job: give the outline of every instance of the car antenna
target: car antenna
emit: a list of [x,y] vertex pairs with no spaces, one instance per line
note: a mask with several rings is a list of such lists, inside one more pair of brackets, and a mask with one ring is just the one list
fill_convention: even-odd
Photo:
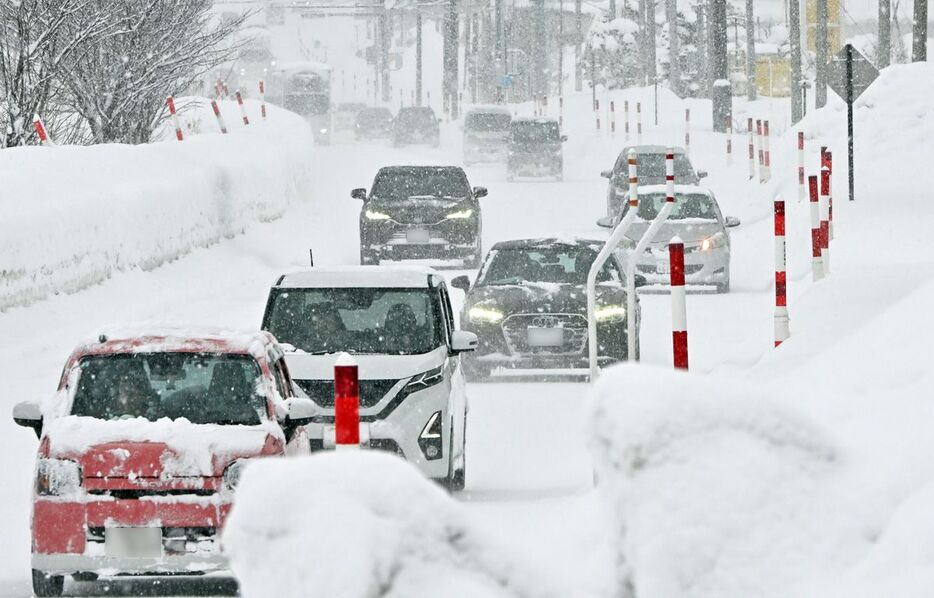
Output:
[[313,249],[309,249],[309,254],[310,266],[313,267],[314,267],[314,260],[313,253]]
[[108,339],[106,335],[104,334],[100,334],[98,338],[98,340],[101,344],[106,343]]

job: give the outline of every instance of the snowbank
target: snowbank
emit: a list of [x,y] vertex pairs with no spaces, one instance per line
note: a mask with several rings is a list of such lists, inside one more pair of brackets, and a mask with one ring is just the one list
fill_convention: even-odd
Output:
[[[188,106],[181,117],[189,137],[182,143],[171,140],[139,146],[114,145],[13,148],[0,151],[0,178],[3,182],[0,211],[0,311],[46,298],[53,294],[74,292],[107,279],[113,272],[137,268],[149,270],[189,252],[241,233],[248,225],[280,218],[288,203],[309,195],[313,139],[307,124],[296,114],[270,107],[267,122],[260,121],[258,103],[246,104],[253,123],[248,129],[241,124],[235,102],[220,103],[231,134],[221,136],[208,105]],[[192,103],[180,98],[180,106]]]
[[257,461],[245,469],[223,536],[224,546],[245,598],[372,598],[376,597],[413,598],[444,596],[469,598],[559,596],[573,595],[543,581],[541,572],[520,562],[513,550],[497,545],[475,529],[463,508],[435,484],[423,478],[412,465],[389,454],[365,451],[352,453],[325,453],[302,459]]
[[596,387],[592,428],[598,490],[614,514],[619,585],[631,584],[639,598],[672,597],[783,596],[795,582],[821,572],[839,558],[840,535],[833,530],[848,530],[845,525],[835,526],[836,512],[820,497],[833,491],[827,482],[839,467],[837,450],[824,431],[801,416],[764,395],[761,385],[743,384],[710,377],[703,378],[647,366],[625,366],[607,371]]

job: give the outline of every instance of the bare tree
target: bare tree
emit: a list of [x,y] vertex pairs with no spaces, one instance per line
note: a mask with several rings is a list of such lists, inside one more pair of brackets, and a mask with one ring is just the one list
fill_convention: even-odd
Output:
[[878,5],[878,33],[877,56],[877,67],[880,69],[889,66],[891,55],[891,22],[892,24],[891,0],[879,0]]
[[753,0],[746,0],[746,16],[745,21],[746,43],[746,61],[747,99],[753,102],[757,97],[757,60],[755,44],[756,32],[756,26],[754,18],[754,13]]
[[669,84],[672,90],[676,94],[681,95],[680,40],[680,35],[678,29],[678,21],[677,0],[666,0],[665,11],[669,29]]
[[242,25],[248,14],[213,25],[208,21],[212,0],[88,0],[91,10],[75,16],[69,26],[80,32],[96,14],[106,14],[114,29],[105,36],[98,36],[87,40],[82,51],[73,53],[63,61],[63,85],[68,89],[68,106],[86,122],[92,142],[146,143],[165,114],[165,97],[187,90],[206,73],[235,56],[241,46],[228,42]]
[[928,9],[928,0],[914,0],[913,29],[913,39],[912,62],[923,62],[927,60],[927,31]]
[[[2,132],[0,147],[23,145],[31,141],[35,134],[30,124],[33,114],[40,113],[53,136],[68,142],[72,136],[64,131],[75,121],[62,114],[60,98],[62,68],[65,61],[81,51],[91,39],[105,35],[111,28],[104,17],[90,8],[91,0],[21,0],[17,2],[0,2],[0,125]],[[72,26],[80,14],[84,24],[80,27]]]

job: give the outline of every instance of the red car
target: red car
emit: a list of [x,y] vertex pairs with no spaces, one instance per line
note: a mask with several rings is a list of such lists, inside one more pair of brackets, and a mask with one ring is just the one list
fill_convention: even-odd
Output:
[[280,346],[268,332],[239,334],[169,334],[105,336],[77,348],[68,360],[56,395],[48,401],[20,403],[13,410],[17,424],[33,428],[39,437],[32,520],[32,586],[37,596],[60,596],[66,575],[85,581],[117,575],[198,574],[227,571],[218,541],[242,468],[250,459],[308,452],[309,444],[303,428],[316,413],[316,406],[293,387]]

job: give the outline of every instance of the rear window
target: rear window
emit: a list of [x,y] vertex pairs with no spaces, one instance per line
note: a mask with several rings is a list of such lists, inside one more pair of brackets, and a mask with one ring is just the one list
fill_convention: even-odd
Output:
[[504,131],[508,129],[511,121],[511,116],[507,113],[495,113],[471,112],[466,116],[465,123],[465,129],[477,132],[485,132]]
[[514,122],[510,128],[510,134],[513,140],[521,142],[534,142],[557,141],[560,135],[559,130],[558,123],[554,122]]
[[167,418],[173,420],[183,418],[199,424],[259,425],[267,404],[257,391],[257,382],[261,376],[259,364],[250,356],[206,353],[152,352],[87,357],[79,362],[79,377],[72,405],[71,414],[107,420],[124,419],[141,417],[151,421]]
[[[637,159],[638,174],[640,178],[664,178],[666,174],[666,155],[662,153],[638,153]],[[695,175],[694,170],[688,157],[684,154],[674,154],[674,171],[676,179],[686,178],[693,179]],[[628,173],[628,158],[625,152],[620,155],[615,167],[616,173]]]

